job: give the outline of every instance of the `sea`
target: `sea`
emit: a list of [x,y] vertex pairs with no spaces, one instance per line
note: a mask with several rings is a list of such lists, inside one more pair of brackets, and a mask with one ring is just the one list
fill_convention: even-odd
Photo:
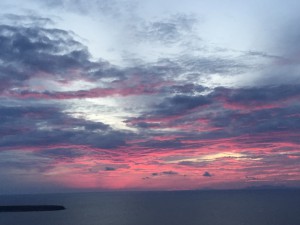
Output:
[[87,193],[49,194],[27,195],[12,195],[0,196],[0,205],[43,205],[48,204],[65,206],[67,210],[44,212],[0,212],[0,225],[300,225],[300,190],[227,190],[225,191],[179,191],[157,192],[109,192]]

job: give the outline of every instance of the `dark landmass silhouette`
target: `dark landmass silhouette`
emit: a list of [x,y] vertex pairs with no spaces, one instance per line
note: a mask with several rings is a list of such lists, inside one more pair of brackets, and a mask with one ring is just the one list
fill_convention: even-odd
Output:
[[284,185],[257,185],[255,186],[249,186],[244,189],[249,190],[262,190],[277,189],[287,189],[285,190],[291,189],[295,189],[292,187],[288,187]]
[[24,212],[41,211],[50,211],[65,210],[65,208],[64,206],[56,205],[12,205],[8,206],[0,206],[0,212]]

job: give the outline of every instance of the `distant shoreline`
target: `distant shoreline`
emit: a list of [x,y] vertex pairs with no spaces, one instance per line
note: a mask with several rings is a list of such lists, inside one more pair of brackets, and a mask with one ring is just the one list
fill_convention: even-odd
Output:
[[56,205],[13,205],[9,206],[0,206],[0,212],[25,212],[42,211],[50,211],[65,210],[65,208],[64,206]]

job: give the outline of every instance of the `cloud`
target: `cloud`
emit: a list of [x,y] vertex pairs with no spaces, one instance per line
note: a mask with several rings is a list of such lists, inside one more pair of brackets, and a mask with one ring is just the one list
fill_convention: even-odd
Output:
[[211,177],[212,175],[208,172],[207,171],[203,173],[203,176],[206,177]]
[[9,90],[25,88],[28,81],[34,77],[38,78],[51,79],[61,82],[71,79],[72,75],[71,71],[77,69],[84,69],[87,71],[92,67],[92,63],[89,60],[89,54],[86,48],[72,37],[67,31],[56,29],[50,29],[38,27],[31,27],[0,25],[0,46],[2,50],[0,54],[1,63],[0,64],[0,79],[1,83],[0,90],[2,93]]
[[26,174],[31,172],[38,173],[44,173],[54,168],[55,168],[55,166],[50,158],[44,157],[39,155],[33,154],[29,151],[28,152],[19,150],[14,150],[16,151],[1,151],[0,154],[1,154],[0,165],[1,171],[6,171],[6,173],[18,174],[22,173]]
[[179,173],[175,171],[170,170],[170,171],[155,172],[151,174],[152,177],[155,178],[153,177],[166,176],[172,176],[179,175]]
[[174,171],[164,171],[162,172],[161,173],[161,174],[166,175],[178,175],[178,172]]
[[116,131],[101,122],[92,122],[81,119],[77,119],[73,118],[68,115],[61,112],[61,109],[51,106],[29,106],[25,107],[0,107],[0,113],[2,121],[0,128],[1,137],[0,140],[0,147],[5,148],[16,146],[45,146],[55,144],[64,144],[87,145],[105,148],[116,148],[114,147],[125,145],[125,137],[127,134],[120,131]]
[[52,99],[56,100],[71,99],[96,98],[110,97],[119,96],[128,96],[132,95],[151,94],[156,92],[154,87],[148,86],[142,86],[133,88],[129,87],[124,87],[123,89],[119,88],[95,88],[87,90],[70,91],[58,92],[51,92],[47,91],[43,92],[34,92],[30,91],[12,92],[8,94],[7,95],[7,96],[20,98],[43,99]]
[[297,101],[300,96],[299,85],[295,84],[296,85],[288,85],[268,86],[245,88],[234,89],[216,88],[215,94],[217,98],[223,98],[226,103],[230,106],[234,107],[249,108],[271,108],[278,107],[280,104],[291,101]]
[[165,18],[161,18],[158,20],[149,22],[143,21],[138,25],[137,29],[134,34],[136,39],[140,41],[153,42],[157,41],[167,45],[182,41],[185,38],[191,38],[193,33],[193,29],[194,25],[198,22],[195,16],[184,14],[175,14]]
[[166,98],[163,102],[160,103],[156,106],[157,110],[156,112],[153,112],[158,115],[176,115],[180,114],[185,113],[190,110],[194,109],[198,107],[203,107],[210,104],[212,102],[211,101],[208,97],[204,96],[194,96],[180,95],[176,95],[178,96],[170,97]]
[[[188,94],[200,93],[208,88],[192,83],[180,84],[184,81],[177,84],[173,79],[187,73],[191,76],[204,76],[214,73],[232,73],[237,68],[243,67],[242,63],[232,60],[227,60],[220,58],[208,58],[193,56],[159,59],[151,63],[138,63],[121,69],[104,60],[93,61],[87,47],[78,41],[72,32],[54,28],[46,28],[41,26],[1,25],[0,30],[1,48],[0,79],[1,83],[0,90],[4,96],[15,98],[46,99],[71,99],[94,98],[113,96],[126,96],[147,94],[152,95],[160,93],[165,94],[169,92],[178,93],[178,96],[168,97],[162,104],[179,105],[177,110],[184,110],[195,107],[204,100],[204,96],[184,96]],[[84,81],[89,83],[93,88],[84,88],[79,87],[68,90],[74,81]],[[24,17],[10,14],[6,16],[15,20],[19,20]],[[39,21],[39,17],[28,18],[34,21]],[[108,77],[112,82],[102,81]],[[41,22],[47,18],[40,18]]]
[[245,176],[246,179],[252,181],[259,180],[255,177],[249,176]]
[[299,16],[295,14],[291,13],[293,9],[289,8],[290,15],[289,19],[285,20],[280,19],[280,20],[276,29],[275,28],[276,32],[271,32],[267,34],[268,36],[267,40],[264,44],[266,51],[276,55],[270,62],[263,66],[257,76],[254,76],[254,85],[264,86],[267,85],[275,85],[277,86],[285,84],[286,85],[299,85],[299,51],[300,47],[299,42],[299,29],[296,29],[299,20]]
[[57,148],[55,149],[47,149],[41,150],[35,153],[35,155],[42,157],[48,158],[52,158],[56,160],[62,161],[66,161],[82,157],[88,153],[84,153],[84,152],[77,149],[67,148]]
[[105,171],[115,171],[116,169],[117,168],[111,167],[105,167]]
[[183,147],[183,144],[179,141],[173,140],[167,141],[169,140],[163,141],[152,140],[148,141],[145,141],[140,144],[142,146],[150,148],[164,149],[179,149]]
[[204,86],[195,84],[193,83],[187,83],[185,84],[179,84],[167,87],[166,88],[166,92],[171,93],[177,94],[181,95],[186,94],[194,95],[199,94],[203,92],[208,90],[208,88]]
[[56,9],[64,9],[62,10],[73,12],[84,15],[90,14],[94,15],[95,14],[99,14],[107,16],[117,18],[115,17],[119,18],[128,14],[130,9],[133,10],[136,6],[136,4],[132,3],[129,2],[131,1],[127,1],[121,0],[122,1],[110,0],[89,0],[91,1],[77,0],[75,3],[71,1],[67,0],[46,0],[48,1],[35,0],[43,5],[45,5],[51,9],[55,8]]
[[204,161],[203,163],[203,161],[201,162],[185,161],[180,161],[178,164],[182,166],[193,167],[197,168],[201,168],[205,166],[208,166],[206,165],[210,163]]
[[22,26],[33,27],[44,27],[48,25],[54,25],[54,21],[52,19],[45,17],[41,17],[37,15],[23,15],[9,14],[5,14],[1,16],[1,17],[5,24]]
[[[167,54],[160,58],[133,61],[120,67],[102,59],[97,60],[92,58],[87,48],[72,32],[51,27],[51,19],[10,14],[3,17],[12,22],[0,26],[0,129],[0,167],[13,174],[22,173],[46,175],[65,174],[71,180],[73,174],[84,177],[89,185],[95,185],[94,175],[101,173],[106,187],[135,186],[140,184],[127,184],[133,180],[150,179],[154,186],[158,180],[163,180],[162,188],[171,187],[168,180],[185,179],[202,176],[209,177],[214,175],[206,171],[202,175],[199,168],[214,172],[219,168],[226,168],[218,173],[221,181],[224,174],[235,172],[247,182],[280,179],[288,178],[292,181],[297,175],[294,169],[299,163],[299,152],[300,110],[299,105],[300,89],[298,83],[291,84],[269,85],[261,84],[244,86],[232,84],[223,86],[217,81],[227,78],[249,73],[256,69],[250,61],[254,59],[282,60],[282,57],[275,57],[257,52],[228,57],[232,53],[212,54],[203,54],[193,52],[172,56]],[[137,35],[136,31],[141,30],[140,42],[159,42],[168,45],[188,42],[196,22],[193,18],[186,15],[177,14],[164,20],[159,19],[141,22],[140,26],[134,28],[133,35]],[[89,9],[82,0],[78,6],[71,6],[69,1],[51,1],[58,6],[75,7],[67,10],[78,10],[80,5],[84,5],[80,14]],[[195,179],[192,187],[198,188],[199,181]],[[27,25],[15,22],[23,19]],[[103,7],[111,7],[106,0]],[[231,156],[226,156],[225,152],[232,152]],[[124,177],[125,173],[130,177],[127,181]],[[58,175],[54,180],[61,182]],[[280,172],[276,171],[276,167],[281,168]],[[241,152],[240,156],[232,157]],[[180,175],[187,174],[187,178]]]
[[[182,138],[173,140],[147,140],[140,144],[146,146],[153,146],[165,148],[180,148],[187,144],[184,140],[196,139],[201,140],[209,140],[221,138],[237,137],[248,134],[255,136],[263,133],[276,132],[297,132],[299,129],[298,115],[299,109],[297,103],[299,96],[297,85],[285,85],[281,86],[244,88],[215,88],[209,94],[197,96],[189,95],[177,95],[163,99],[160,104],[156,104],[141,116],[137,118],[128,119],[128,124],[148,131],[163,129],[176,129]],[[294,135],[290,135],[289,141],[295,142]],[[271,141],[273,135],[269,135],[269,141]],[[170,134],[177,131],[169,130]],[[273,141],[279,138],[274,136]],[[288,138],[285,135],[281,140]],[[169,131],[164,131],[165,135]],[[187,133],[179,133],[183,131]]]
[[[93,173],[98,173],[104,171],[110,172],[115,171],[117,171],[114,173],[118,174],[118,170],[123,169],[127,170],[128,169],[130,168],[129,164],[123,163],[120,164],[120,161],[117,162],[112,159],[111,157],[107,157],[111,163],[108,164],[104,163],[103,158],[99,158],[96,152],[90,154],[91,159],[93,159],[96,163],[86,166],[89,168],[88,171],[90,173],[95,174]],[[107,161],[108,160],[104,161],[107,162]]]

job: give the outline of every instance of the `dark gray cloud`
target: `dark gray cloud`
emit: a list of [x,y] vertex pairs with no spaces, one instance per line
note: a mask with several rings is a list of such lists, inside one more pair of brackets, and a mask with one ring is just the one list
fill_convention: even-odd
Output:
[[[168,149],[197,148],[210,145],[211,141],[226,138],[232,138],[242,148],[249,147],[266,148],[268,143],[279,143],[283,141],[298,144],[300,127],[299,114],[300,109],[298,104],[299,94],[299,90],[297,85],[283,85],[281,86],[266,86],[251,88],[217,88],[213,90],[208,94],[203,96],[183,95],[177,95],[165,98],[161,103],[157,104],[143,115],[137,118],[128,119],[127,123],[142,130],[144,135],[161,137],[162,136],[175,135],[180,136],[169,140],[149,139],[139,143],[139,146],[164,150]],[[193,164],[189,162],[182,162],[183,164],[196,167],[200,167],[203,165]],[[162,132],[160,129],[170,129]],[[193,139],[194,143],[187,141]],[[202,142],[197,143],[197,140]]]
[[87,154],[82,151],[77,150],[79,149],[63,148],[57,148],[55,149],[47,149],[36,152],[35,155],[42,157],[55,159],[56,160],[66,161],[74,159],[79,158]]
[[20,171],[24,172],[25,173],[32,171],[39,173],[43,173],[55,168],[55,167],[54,163],[46,159],[30,157],[29,153],[28,156],[22,157],[24,158],[20,158],[16,155],[14,160],[10,159],[1,160],[0,163],[0,168],[4,171],[14,171],[20,173]]
[[149,140],[151,141],[147,141],[140,143],[140,145],[146,147],[151,148],[155,148],[163,150],[164,149],[180,149],[184,146],[183,145],[180,141],[173,140],[167,141],[161,141]]
[[[98,163],[94,165],[89,168],[88,171],[90,173],[97,173],[105,171],[110,172],[111,172],[121,169],[129,169],[130,167],[129,165],[124,163],[125,164],[118,164],[120,163],[116,164],[106,164]],[[95,153],[94,157],[98,156]]]
[[143,122],[139,122],[132,125],[133,126],[139,128],[145,128],[143,129],[149,128],[153,128],[160,127],[160,124],[158,123],[149,123]]
[[257,183],[259,184],[255,185],[248,186],[244,189],[255,190],[269,190],[276,189],[274,190],[283,189],[288,189],[290,188],[285,185],[273,185],[263,184]]
[[175,171],[169,170],[171,171],[165,171],[152,173],[151,175],[154,179],[154,177],[163,176],[170,176],[179,175],[179,173]]
[[296,84],[295,85],[291,84],[291,85],[266,86],[259,87],[243,88],[236,89],[216,88],[215,93],[216,97],[223,97],[226,102],[232,104],[240,105],[244,105],[248,107],[255,107],[266,106],[278,103],[281,103],[281,101],[296,100],[300,97],[300,86]]
[[0,142],[1,148],[17,146],[42,146],[58,144],[65,144],[88,145],[96,147],[109,148],[125,145],[125,141],[127,134],[120,131],[116,131],[109,127],[109,126],[99,122],[92,122],[81,119],[75,119],[61,112],[60,108],[45,106],[31,106],[27,107],[1,107],[0,110],[1,119],[0,130],[1,135]]
[[69,70],[78,68],[88,71],[92,64],[89,60],[89,54],[86,48],[81,44],[73,39],[69,32],[57,29],[49,29],[38,27],[19,27],[4,25],[0,25],[0,46],[1,50],[0,57],[1,61],[0,66],[0,73],[1,91],[23,86],[25,81],[35,76],[50,76],[55,80],[70,80],[72,75]]
[[187,112],[198,107],[204,107],[212,103],[211,99],[210,99],[206,96],[197,96],[179,95],[175,95],[177,96],[167,98],[156,106],[157,110],[154,114],[161,115],[179,115]]
[[198,94],[203,92],[209,90],[209,88],[205,87],[204,86],[191,83],[187,83],[185,84],[180,84],[167,87],[166,88],[169,93],[180,94],[190,94],[188,95]]
[[250,181],[254,181],[259,179],[258,178],[250,176],[245,176],[246,179]]
[[[299,132],[300,128],[298,125],[300,121],[298,116],[296,116],[299,111],[299,107],[291,105],[289,106],[284,106],[284,108],[278,108],[264,109],[247,112],[236,111],[230,110],[224,110],[223,112],[219,112],[209,118],[211,125],[214,127],[222,128],[223,130],[232,133],[230,134],[236,136],[244,134],[252,134],[252,135],[271,132],[292,132],[295,134]],[[293,134],[287,139],[293,140]],[[274,142],[276,139],[281,137],[274,137]]]
[[105,171],[115,171],[116,169],[117,168],[111,167],[105,167]]
[[207,171],[203,173],[203,176],[206,177],[211,177],[212,175],[208,172]]
[[179,173],[175,171],[164,171],[160,173],[163,175],[178,175]]
[[73,118],[62,112],[63,108],[55,106],[49,105],[37,105],[35,106],[13,106],[9,107],[5,106],[0,107],[0,114],[1,116],[0,123],[1,121],[0,128],[4,135],[6,129],[15,128],[21,132],[19,133],[25,133],[25,132],[39,129],[42,130],[66,130],[74,128],[79,128],[83,130],[90,131],[102,130],[104,131],[110,129],[109,126],[104,124],[100,122],[95,122],[87,121],[83,119],[79,119]]

